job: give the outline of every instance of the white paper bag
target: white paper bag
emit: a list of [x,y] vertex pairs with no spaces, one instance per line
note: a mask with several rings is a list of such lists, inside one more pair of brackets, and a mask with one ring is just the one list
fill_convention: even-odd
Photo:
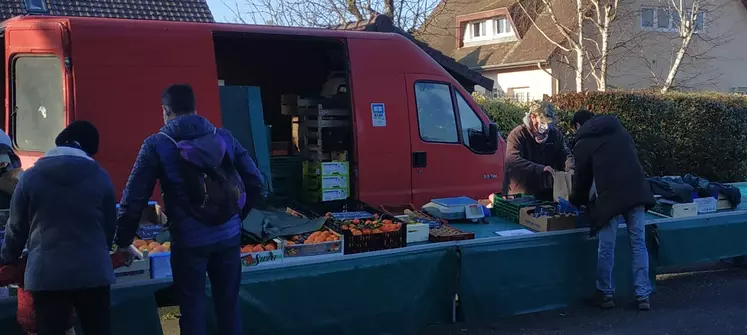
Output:
[[572,175],[566,172],[562,171],[553,171],[553,201],[557,201],[559,197],[568,200],[572,189]]

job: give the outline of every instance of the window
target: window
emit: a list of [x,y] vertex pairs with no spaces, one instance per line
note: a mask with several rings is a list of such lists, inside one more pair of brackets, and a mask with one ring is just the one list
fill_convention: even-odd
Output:
[[509,88],[508,91],[509,98],[514,100],[517,101],[528,101],[531,99],[530,92],[530,88],[528,87],[515,87],[513,88]]
[[645,8],[641,9],[641,27],[646,28],[653,28],[654,26],[654,9],[650,8]]
[[659,29],[667,29],[671,28],[670,25],[671,17],[672,13],[667,9],[663,8],[659,8],[656,12],[656,27]]
[[732,92],[740,95],[747,95],[747,87],[733,87],[732,90]]
[[461,134],[462,142],[468,147],[472,147],[470,144],[470,134],[481,134],[483,133],[483,123],[476,113],[471,107],[465,98],[458,92],[456,95],[457,104],[461,125]]
[[[674,31],[679,31],[681,24],[680,15],[678,11],[670,8],[641,8],[641,27],[646,30],[667,31],[676,32]],[[693,23],[695,32],[698,32],[702,30],[704,25],[704,16],[703,12],[698,12]],[[686,13],[688,20],[691,12]]]
[[46,1],[44,0],[25,0],[26,8],[27,12],[34,13],[46,13],[47,11]]
[[508,34],[512,33],[512,27],[510,23],[506,17],[500,17],[496,19],[494,23],[496,28],[496,34],[499,35]]
[[[694,31],[697,32],[702,31],[704,26],[704,13],[702,12],[698,12],[696,16],[693,24],[694,26]],[[691,11],[688,11],[688,17],[691,17]]]
[[63,85],[61,61],[57,57],[22,56],[14,60],[13,67],[13,89],[14,107],[13,134],[16,145],[19,149],[42,152],[54,147],[54,140],[57,135],[64,127]]
[[420,136],[423,141],[430,142],[458,143],[458,139],[457,128],[454,109],[452,102],[450,86],[446,84],[427,82],[417,82],[415,85],[415,94]]
[[475,37],[483,37],[487,35],[487,31],[486,27],[487,23],[486,21],[480,21],[482,22],[478,22],[472,23],[472,36]]

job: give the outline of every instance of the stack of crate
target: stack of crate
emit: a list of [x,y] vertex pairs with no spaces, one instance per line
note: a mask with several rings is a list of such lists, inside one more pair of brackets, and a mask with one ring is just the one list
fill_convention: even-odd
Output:
[[494,197],[494,201],[492,211],[495,216],[501,217],[519,224],[521,208],[545,204],[547,202],[540,201],[529,195],[521,195],[511,196],[507,199],[503,199],[501,195],[497,194]]
[[275,156],[270,159],[272,168],[272,183],[274,196],[281,199],[297,200],[301,194],[302,184],[303,165],[301,157],[295,156]]
[[347,199],[350,195],[350,172],[349,163],[342,161],[331,162],[303,161],[303,177],[304,199],[309,202],[320,202]]

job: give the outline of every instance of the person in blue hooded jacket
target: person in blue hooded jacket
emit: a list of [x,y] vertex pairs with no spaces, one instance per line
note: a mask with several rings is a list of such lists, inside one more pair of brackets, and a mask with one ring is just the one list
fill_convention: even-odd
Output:
[[5,233],[5,240],[0,253],[2,264],[17,264],[27,247],[28,252],[23,289],[31,293],[37,325],[36,330],[38,334],[65,334],[70,326],[71,314],[74,307],[85,334],[110,334],[110,286],[115,280],[110,253],[116,226],[116,200],[113,185],[107,173],[92,157],[98,152],[99,134],[94,125],[86,121],[76,121],[69,124],[55,139],[56,147],[49,150],[29,169],[21,175],[11,200],[10,218]]
[[190,85],[172,85],[162,94],[162,109],[165,126],[159,132],[144,140],[123,193],[118,214],[118,227],[116,244],[122,248],[132,244],[143,210],[154,190],[156,180],[160,181],[166,213],[172,238],[171,262],[175,293],[181,310],[180,327],[182,335],[205,334],[206,272],[210,279],[220,335],[241,335],[241,324],[239,308],[240,262],[240,223],[260,197],[263,182],[260,172],[248,153],[227,130],[217,128],[206,119],[196,114],[194,93]]

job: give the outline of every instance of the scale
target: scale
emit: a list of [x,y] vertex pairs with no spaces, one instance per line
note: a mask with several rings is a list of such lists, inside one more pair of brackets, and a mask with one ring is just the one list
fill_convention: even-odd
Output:
[[427,204],[422,207],[423,211],[439,219],[452,220],[476,220],[483,219],[485,215],[481,206],[476,200],[464,196],[460,197],[433,199]]

